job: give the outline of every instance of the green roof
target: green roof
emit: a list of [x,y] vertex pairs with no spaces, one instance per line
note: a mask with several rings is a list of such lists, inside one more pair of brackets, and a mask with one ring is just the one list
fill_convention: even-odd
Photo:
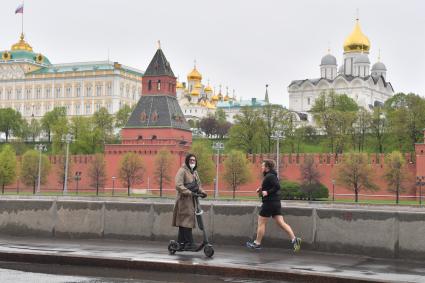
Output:
[[[0,61],[3,61],[3,53],[8,52],[11,54],[11,58],[7,61],[12,61],[17,60],[21,61],[23,60],[31,62],[29,63],[33,63],[40,64],[36,60],[37,54],[33,52],[21,50],[13,50],[9,51],[1,51],[0,54]],[[52,65],[51,64],[48,58],[43,55],[43,61],[40,63],[47,65]]]
[[[113,62],[104,61],[100,62],[75,63],[63,64],[51,65],[47,67],[34,71],[28,74],[41,74],[75,72],[93,71],[100,70],[114,70],[115,68]],[[143,72],[126,66],[120,66],[125,71],[139,76],[143,76]]]

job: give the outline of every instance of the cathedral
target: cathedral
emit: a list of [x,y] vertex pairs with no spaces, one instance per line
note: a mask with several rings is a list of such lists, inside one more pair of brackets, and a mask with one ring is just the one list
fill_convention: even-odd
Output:
[[178,82],[176,88],[177,98],[184,114],[187,120],[198,121],[210,114],[214,114],[217,108],[217,104],[220,102],[235,101],[235,96],[229,96],[228,91],[228,88],[225,95],[222,94],[221,85],[217,94],[210,85],[209,82],[205,86],[202,82],[202,74],[197,69],[195,65],[192,71],[187,76],[187,82]]
[[297,80],[292,81],[288,87],[289,101],[289,109],[307,115],[307,118],[311,123],[312,119],[309,111],[314,104],[315,99],[319,97],[322,93],[326,93],[332,90],[340,94],[345,94],[355,100],[360,107],[370,110],[377,106],[381,105],[395,93],[390,82],[387,81],[387,68],[381,60],[379,55],[377,62],[370,67],[371,63],[369,57],[371,45],[367,36],[363,34],[358,18],[356,20],[354,30],[346,39],[343,46],[343,60],[338,69],[337,58],[328,52],[321,60],[320,67],[320,78]]

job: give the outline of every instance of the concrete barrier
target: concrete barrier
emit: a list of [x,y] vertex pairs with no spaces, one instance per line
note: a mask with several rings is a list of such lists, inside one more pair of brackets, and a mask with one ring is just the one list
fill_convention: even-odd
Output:
[[[0,234],[7,235],[82,238],[105,238],[167,240],[176,238],[177,228],[171,226],[173,203],[169,201],[148,201],[136,202],[132,200],[127,202],[68,200],[30,200],[0,199]],[[291,225],[295,232],[303,238],[303,248],[338,253],[353,253],[381,257],[425,259],[425,211],[393,211],[362,208],[344,208],[284,206],[282,211],[286,221]],[[210,238],[213,242],[221,244],[243,245],[246,240],[255,236],[259,204],[251,202],[242,203],[205,202],[203,219]],[[271,220],[263,243],[264,246],[290,248],[287,236]],[[201,239],[201,231],[195,230],[195,238]]]

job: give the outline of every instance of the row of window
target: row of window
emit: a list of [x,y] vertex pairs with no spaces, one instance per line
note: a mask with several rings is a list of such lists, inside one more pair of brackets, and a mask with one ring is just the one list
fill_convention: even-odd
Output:
[[110,114],[112,114],[112,104],[110,103],[105,104],[99,103],[95,103],[93,106],[90,102],[86,104],[77,104],[73,105],[69,104],[61,105],[47,104],[43,106],[39,104],[37,105],[17,105],[13,108],[24,116],[29,116],[33,115],[37,116],[41,116],[45,113],[51,111],[55,107],[65,107],[67,115],[90,115],[104,107],[107,109]]
[[[92,86],[86,86],[83,92],[80,86],[76,86],[73,88],[70,86],[68,86],[63,89],[60,87],[56,87],[53,89],[49,87],[44,87],[44,94],[41,87],[36,87],[33,95],[32,89],[25,89],[24,91],[20,88],[15,89],[15,94],[12,89],[8,89],[4,90],[0,89],[0,100],[22,100],[41,99],[60,98],[83,97],[104,96],[102,95],[112,96],[113,92],[111,83],[106,86],[106,91],[104,94],[103,89],[104,89],[102,85],[96,85],[94,91]],[[120,96],[130,98],[137,100],[136,90],[134,87],[131,95],[128,87],[126,93],[124,93],[124,87],[120,87]]]

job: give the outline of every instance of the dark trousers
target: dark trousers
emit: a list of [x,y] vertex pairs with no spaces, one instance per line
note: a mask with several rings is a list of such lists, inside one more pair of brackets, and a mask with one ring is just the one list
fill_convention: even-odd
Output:
[[194,242],[192,232],[192,228],[188,228],[179,226],[178,237],[178,242],[181,243],[192,243]]

